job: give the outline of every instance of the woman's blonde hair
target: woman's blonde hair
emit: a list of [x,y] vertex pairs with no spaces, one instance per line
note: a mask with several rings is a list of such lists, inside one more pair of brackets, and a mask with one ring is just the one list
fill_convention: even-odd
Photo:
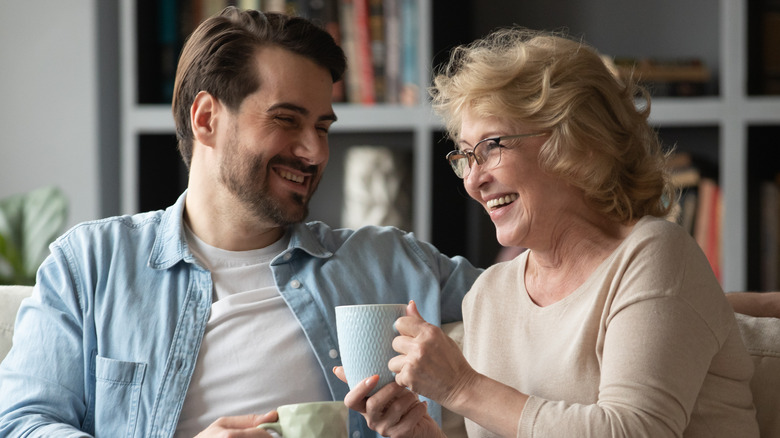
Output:
[[[434,108],[444,118],[448,134],[454,139],[458,138],[462,114],[466,109],[478,117],[495,117],[537,131],[550,131],[550,136],[539,153],[539,164],[543,170],[581,189],[592,207],[619,223],[627,223],[645,215],[666,216],[676,198],[666,170],[667,158],[653,129],[648,123],[650,100],[648,93],[631,78],[623,80],[611,71],[595,49],[561,34],[511,28],[497,30],[486,37],[454,50],[448,63],[440,69],[430,90]],[[646,102],[637,108],[636,100]]]

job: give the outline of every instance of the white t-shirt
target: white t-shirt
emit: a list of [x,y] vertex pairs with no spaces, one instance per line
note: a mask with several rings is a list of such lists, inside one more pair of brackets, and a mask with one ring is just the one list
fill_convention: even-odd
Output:
[[235,252],[212,247],[199,239],[187,227],[186,232],[187,242],[198,261],[211,272],[214,289],[213,303],[192,379],[184,403],[175,436],[192,438],[220,417],[250,414],[263,414],[281,405],[301,402],[327,400],[331,398],[325,377],[299,323],[277,290],[269,264],[272,259],[286,248],[289,240],[287,235],[268,247],[255,250]]

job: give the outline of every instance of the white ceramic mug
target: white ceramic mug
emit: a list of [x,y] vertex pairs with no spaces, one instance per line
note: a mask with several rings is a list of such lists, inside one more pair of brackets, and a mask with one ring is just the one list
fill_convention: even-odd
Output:
[[389,360],[398,354],[392,349],[392,341],[398,334],[394,326],[396,320],[405,315],[406,304],[369,304],[361,305],[337,306],[335,310],[339,347],[342,363],[349,387],[352,389],[366,378],[378,374],[379,382],[370,394],[372,394],[388,383],[394,381],[394,376],[388,367]]

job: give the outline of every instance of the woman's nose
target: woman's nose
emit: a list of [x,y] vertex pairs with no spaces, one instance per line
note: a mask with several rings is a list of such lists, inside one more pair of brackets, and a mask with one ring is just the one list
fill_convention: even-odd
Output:
[[474,192],[478,191],[480,186],[486,182],[489,177],[489,172],[485,170],[485,166],[479,165],[475,162],[470,165],[470,167],[465,170],[463,180],[465,189],[470,192],[474,191]]

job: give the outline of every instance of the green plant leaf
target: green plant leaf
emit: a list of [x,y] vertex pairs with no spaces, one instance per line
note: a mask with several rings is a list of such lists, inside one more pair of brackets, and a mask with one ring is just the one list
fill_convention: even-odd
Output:
[[[24,194],[16,195],[0,200],[0,255],[11,268],[13,281],[20,284],[30,284],[34,283],[36,271],[49,252],[48,245],[62,233],[67,218],[68,202],[62,191],[55,187],[44,187]],[[6,273],[2,277],[9,277]]]
[[19,251],[14,244],[7,239],[4,235],[0,233],[0,284],[15,284],[18,282],[20,274],[24,272],[24,268],[21,255]]

